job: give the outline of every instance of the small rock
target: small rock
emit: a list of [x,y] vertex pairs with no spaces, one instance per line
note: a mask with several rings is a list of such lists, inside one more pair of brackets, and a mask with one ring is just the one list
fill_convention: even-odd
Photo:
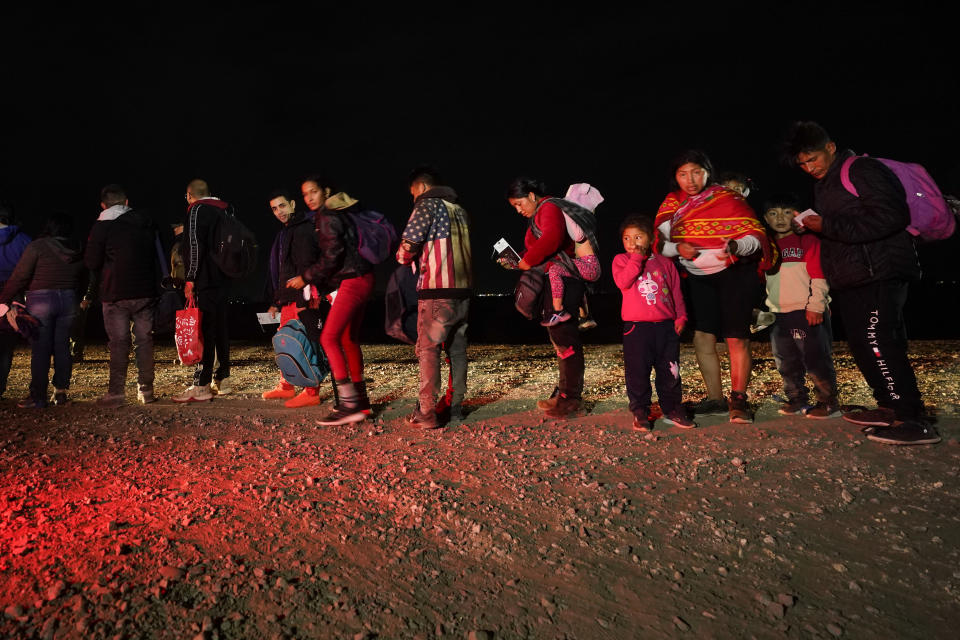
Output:
[[848,570],[847,569],[845,565],[841,563],[834,563],[832,566],[834,570],[840,573],[844,573]]
[[861,592],[862,588],[857,581],[853,580],[849,582],[848,587],[851,591],[857,592]]
[[791,607],[795,604],[796,600],[795,596],[788,594],[780,593],[777,597],[777,601],[787,607]]
[[66,588],[66,584],[63,580],[58,580],[52,585],[48,588],[46,594],[47,600],[51,601],[57,599],[63,592]]
[[467,640],[493,640],[494,636],[492,632],[484,630],[473,630],[468,633]]
[[548,615],[553,616],[556,610],[556,605],[549,600],[545,597],[541,597],[540,602],[541,605],[547,613]]
[[785,616],[786,608],[784,605],[778,602],[771,602],[766,605],[766,610],[768,614],[775,618],[782,618]]
[[844,633],[843,629],[839,626],[833,623],[828,623],[826,626],[827,631],[834,637],[841,637]]
[[744,462],[741,458],[737,457],[733,457],[735,458],[731,459],[731,464],[736,467],[740,467],[743,466]]
[[183,570],[176,567],[169,566],[165,566],[160,568],[159,572],[162,577],[168,580],[179,580],[183,578],[185,574]]
[[4,615],[8,618],[20,618],[24,616],[25,612],[22,606],[18,605],[10,605],[4,609]]
[[848,491],[845,488],[841,493],[841,497],[844,502],[848,504],[854,502],[854,496]]

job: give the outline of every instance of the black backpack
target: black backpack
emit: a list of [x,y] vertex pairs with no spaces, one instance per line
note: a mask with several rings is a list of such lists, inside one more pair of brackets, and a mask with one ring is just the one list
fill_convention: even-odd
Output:
[[256,267],[258,252],[258,245],[255,235],[236,217],[233,207],[231,206],[219,213],[219,218],[213,234],[213,241],[210,248],[210,257],[228,278],[241,278],[252,274]]

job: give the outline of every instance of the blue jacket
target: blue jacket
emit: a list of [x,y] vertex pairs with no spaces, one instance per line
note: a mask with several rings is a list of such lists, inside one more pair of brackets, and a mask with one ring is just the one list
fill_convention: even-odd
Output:
[[0,229],[0,282],[4,282],[9,279],[26,246],[31,242],[31,238],[21,231],[17,225],[10,225]]

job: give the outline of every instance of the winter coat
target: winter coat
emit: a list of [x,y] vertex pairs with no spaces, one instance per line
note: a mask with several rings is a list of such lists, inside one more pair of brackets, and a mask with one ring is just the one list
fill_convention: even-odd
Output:
[[157,228],[149,215],[131,209],[113,220],[101,220],[95,223],[90,234],[84,256],[85,265],[93,273],[99,273],[99,297],[102,302],[111,302],[128,299],[151,298],[157,296],[161,273],[157,248]]
[[302,301],[302,291],[284,286],[288,280],[298,275],[317,262],[319,255],[319,250],[312,213],[295,212],[278,233],[271,248],[270,275],[270,298],[275,306],[279,307],[289,303]]
[[854,153],[848,150],[838,154],[828,172],[814,185],[815,209],[822,217],[821,246],[821,262],[830,290],[842,290],[885,280],[915,281],[920,279],[920,266],[912,237],[906,230],[910,217],[903,186],[893,172],[874,158],[859,158],[850,165],[850,177],[860,196],[849,193],[841,182],[841,167],[845,159]]
[[25,249],[13,272],[0,293],[0,303],[9,305],[14,298],[25,291],[48,290],[53,289],[81,291],[86,283],[86,270],[82,261],[80,243],[72,239],[57,237],[44,237],[31,242]]
[[325,295],[337,289],[342,281],[362,276],[373,271],[373,266],[359,254],[357,233],[354,224],[347,214],[354,211],[358,212],[364,210],[358,202],[341,207],[342,203],[352,201],[344,194],[334,194],[314,216],[318,253],[317,261],[303,271],[301,275],[306,282],[317,287],[321,295]]

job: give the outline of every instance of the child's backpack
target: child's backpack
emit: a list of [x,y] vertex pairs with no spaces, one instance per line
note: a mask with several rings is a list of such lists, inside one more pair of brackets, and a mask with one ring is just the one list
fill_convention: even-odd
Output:
[[275,358],[277,365],[286,381],[295,386],[310,387],[318,387],[328,375],[330,370],[323,353],[309,338],[302,322],[297,319],[289,321],[283,326],[278,329],[272,340],[275,353]]
[[[953,212],[933,179],[922,165],[914,163],[905,163],[887,159],[876,158],[895,174],[902,184],[906,193],[906,201],[910,212],[911,222],[907,229],[909,233],[923,241],[943,240],[950,237],[955,230],[956,220]],[[854,156],[845,159],[841,167],[841,181],[845,189],[854,196],[860,197],[849,176],[850,167],[857,158],[866,156]]]
[[238,220],[231,206],[226,211],[220,212],[218,221],[213,236],[213,241],[210,251],[210,256],[224,274],[230,278],[241,278],[252,274],[256,267],[258,251],[256,236],[244,225]]
[[399,237],[395,227],[379,212],[363,210],[365,211],[347,212],[356,228],[359,255],[372,264],[379,264],[393,256],[399,244]]

